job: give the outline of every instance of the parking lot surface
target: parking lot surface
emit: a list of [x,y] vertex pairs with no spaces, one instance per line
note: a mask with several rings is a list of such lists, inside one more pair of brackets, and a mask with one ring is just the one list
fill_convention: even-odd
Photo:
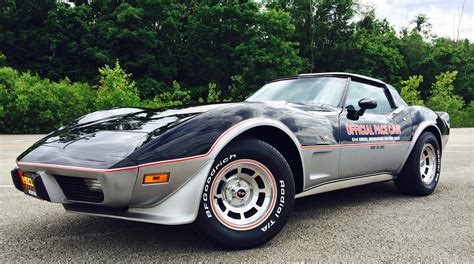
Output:
[[42,136],[38,135],[0,135],[0,262],[33,260],[50,261],[178,261],[240,262],[245,261],[310,261],[333,262],[341,261],[370,262],[474,262],[474,129],[452,129],[449,143],[443,154],[440,182],[434,194],[427,197],[410,197],[399,194],[391,181],[317,195],[297,200],[293,214],[287,225],[277,237],[259,248],[239,251],[230,251],[214,246],[193,229],[193,225],[179,226],[164,226],[66,213],[61,206],[28,197],[12,187],[9,171],[14,167],[14,158]]

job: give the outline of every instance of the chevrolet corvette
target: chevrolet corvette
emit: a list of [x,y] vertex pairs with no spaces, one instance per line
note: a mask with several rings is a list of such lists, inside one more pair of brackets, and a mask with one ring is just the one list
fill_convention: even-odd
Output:
[[435,112],[422,106],[408,106],[392,86],[376,79],[349,73],[320,73],[299,75],[269,82],[243,102],[205,105],[175,109],[120,108],[90,113],[56,130],[34,144],[17,158],[17,166],[11,172],[13,183],[18,190],[36,198],[64,205],[65,211],[159,224],[173,225],[193,223],[204,235],[221,245],[231,248],[246,248],[258,246],[274,237],[285,225],[290,215],[296,198],[349,187],[392,180],[401,193],[416,196],[429,195],[434,191],[439,181],[442,151],[448,140],[450,126],[449,113]]

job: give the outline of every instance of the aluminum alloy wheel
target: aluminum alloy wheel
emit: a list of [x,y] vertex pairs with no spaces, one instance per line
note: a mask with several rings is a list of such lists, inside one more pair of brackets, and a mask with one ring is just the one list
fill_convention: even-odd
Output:
[[423,183],[428,185],[431,184],[436,174],[436,168],[437,164],[436,153],[434,148],[432,144],[428,143],[427,143],[423,146],[422,151],[420,157],[420,172],[421,178]]
[[211,207],[218,220],[227,227],[237,230],[247,230],[256,226],[266,220],[273,209],[275,205],[276,193],[275,195],[276,186],[274,178],[269,169],[259,162],[252,160],[239,160],[228,165],[216,176],[211,189]]

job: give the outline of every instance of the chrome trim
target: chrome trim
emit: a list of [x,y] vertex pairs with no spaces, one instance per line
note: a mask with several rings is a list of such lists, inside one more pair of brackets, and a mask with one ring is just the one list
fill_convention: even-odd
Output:
[[395,178],[392,174],[383,174],[371,175],[361,176],[332,181],[323,183],[310,189],[296,195],[295,198],[299,198],[325,192],[352,187],[368,184],[392,180]]

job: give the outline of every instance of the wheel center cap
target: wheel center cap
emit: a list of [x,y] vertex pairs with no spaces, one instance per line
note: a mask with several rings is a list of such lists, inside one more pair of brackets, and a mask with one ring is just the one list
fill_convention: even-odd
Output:
[[243,199],[246,195],[247,191],[246,193],[246,190],[242,189],[240,189],[236,192],[236,196],[241,199]]
[[239,177],[235,177],[237,178],[230,179],[228,183],[224,186],[224,198],[226,199],[228,203],[233,205],[234,206],[241,206],[245,205],[248,201],[252,194],[252,190],[250,185],[249,185],[247,181]]

